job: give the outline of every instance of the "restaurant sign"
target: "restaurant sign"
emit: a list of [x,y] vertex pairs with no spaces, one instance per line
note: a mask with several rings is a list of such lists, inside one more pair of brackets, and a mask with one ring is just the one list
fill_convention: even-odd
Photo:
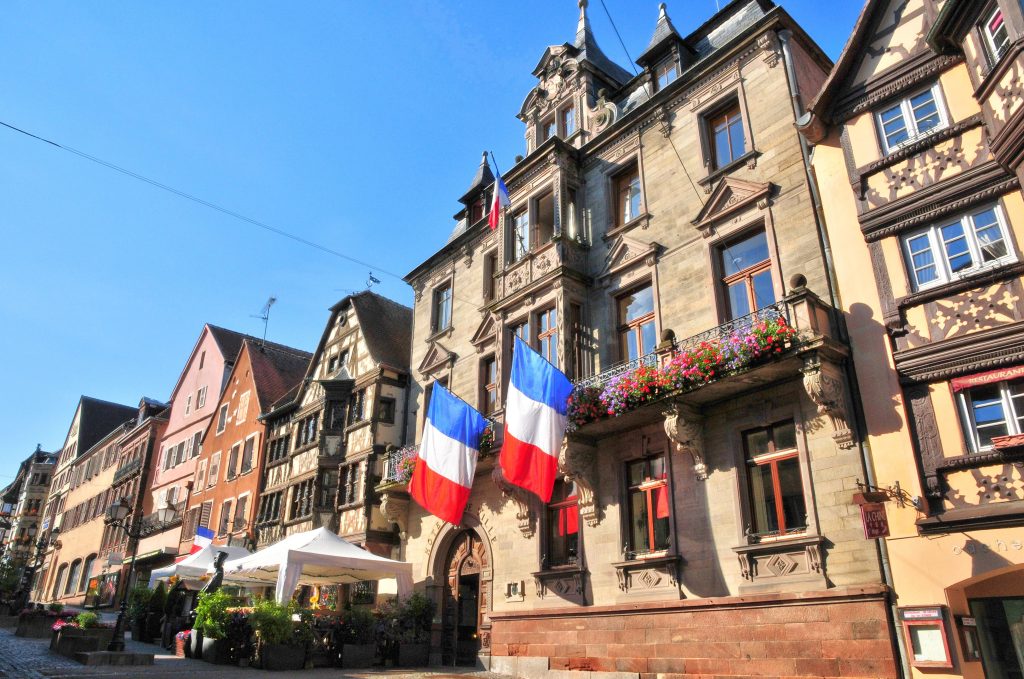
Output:
[[866,503],[860,505],[860,509],[864,531],[865,539],[871,539],[883,538],[890,535],[889,525],[884,504],[880,503]]

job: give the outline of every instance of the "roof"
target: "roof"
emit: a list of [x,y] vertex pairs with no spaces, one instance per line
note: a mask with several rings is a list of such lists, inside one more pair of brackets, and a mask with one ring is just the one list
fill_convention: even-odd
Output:
[[473,194],[483,188],[489,187],[495,182],[495,177],[491,171],[488,159],[488,154],[485,150],[482,154],[481,162],[477,169],[470,186],[459,201],[466,203]]
[[588,0],[579,0],[580,14],[574,46],[578,51],[577,61],[587,60],[601,71],[621,85],[632,79],[633,75],[606,56],[597,44],[586,11],[588,4]]
[[867,0],[855,24],[851,34],[839,57],[825,81],[821,89],[809,105],[807,110],[813,115],[819,117],[822,121],[829,122],[832,100],[854,65],[863,43],[868,36],[873,17],[880,11],[886,7],[888,3],[878,0]]
[[364,340],[371,356],[376,363],[407,371],[409,367],[413,318],[412,309],[368,290],[349,296],[355,309]]
[[234,361],[240,353],[243,342],[247,340],[260,343],[268,347],[273,347],[286,352],[292,352],[301,351],[288,346],[267,341],[254,336],[227,329],[207,323],[206,326],[210,331],[222,353],[226,362],[230,363]]
[[247,340],[243,344],[249,351],[253,383],[254,383],[261,412],[266,409],[300,384],[308,368],[312,354],[298,349],[283,349],[278,345],[263,344]]
[[668,16],[665,2],[659,5],[659,15],[655,30],[648,45],[642,53],[636,59],[637,63],[643,65],[652,57],[666,46],[670,40],[682,40]]
[[138,413],[137,407],[110,402],[83,395],[80,400],[80,420],[77,449],[79,454],[89,450],[104,437],[117,427],[129,421],[134,421]]

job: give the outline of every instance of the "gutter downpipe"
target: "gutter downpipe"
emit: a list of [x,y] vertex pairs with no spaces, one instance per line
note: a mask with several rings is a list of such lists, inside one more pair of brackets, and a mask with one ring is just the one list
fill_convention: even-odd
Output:
[[[842,312],[830,241],[825,225],[825,218],[815,175],[811,162],[810,150],[804,135],[797,132],[809,191],[812,199],[813,209],[820,245],[825,262],[830,301],[836,313],[841,338],[848,342],[849,338]],[[912,675],[904,637],[901,633],[892,572],[885,537],[875,540],[884,583],[890,589],[889,604],[890,621],[899,657],[901,675],[909,679]],[[785,29],[776,33],[780,42],[794,115],[798,122],[808,117],[801,100],[790,43],[792,31]],[[851,398],[858,433],[857,438],[866,483],[872,486],[876,485],[869,444],[860,433],[866,431],[866,425],[859,398]],[[849,361],[843,367],[852,391],[859,396],[860,392],[855,372]]]

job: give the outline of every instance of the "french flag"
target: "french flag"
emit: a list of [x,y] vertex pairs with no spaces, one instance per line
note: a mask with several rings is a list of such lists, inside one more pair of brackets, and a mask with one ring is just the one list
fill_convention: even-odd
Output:
[[411,496],[428,512],[454,525],[459,525],[471,492],[479,451],[480,438],[489,423],[481,414],[436,382],[432,390],[417,462],[408,487]]
[[574,386],[566,376],[516,336],[505,414],[505,433],[499,462],[506,479],[513,484],[533,492],[546,503],[550,500],[557,473],[557,458],[567,424],[567,403]]
[[214,536],[214,532],[210,528],[199,526],[196,530],[192,547],[190,553],[196,553],[212,543]]
[[494,183],[492,204],[488,219],[488,223],[492,231],[496,229],[500,222],[502,208],[510,206],[510,198],[506,187],[499,173]]

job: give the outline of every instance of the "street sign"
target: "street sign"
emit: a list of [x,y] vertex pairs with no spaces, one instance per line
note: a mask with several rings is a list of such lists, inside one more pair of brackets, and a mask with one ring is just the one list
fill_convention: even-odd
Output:
[[860,506],[861,515],[866,539],[873,539],[886,537],[890,534],[885,507],[883,503],[865,503]]

